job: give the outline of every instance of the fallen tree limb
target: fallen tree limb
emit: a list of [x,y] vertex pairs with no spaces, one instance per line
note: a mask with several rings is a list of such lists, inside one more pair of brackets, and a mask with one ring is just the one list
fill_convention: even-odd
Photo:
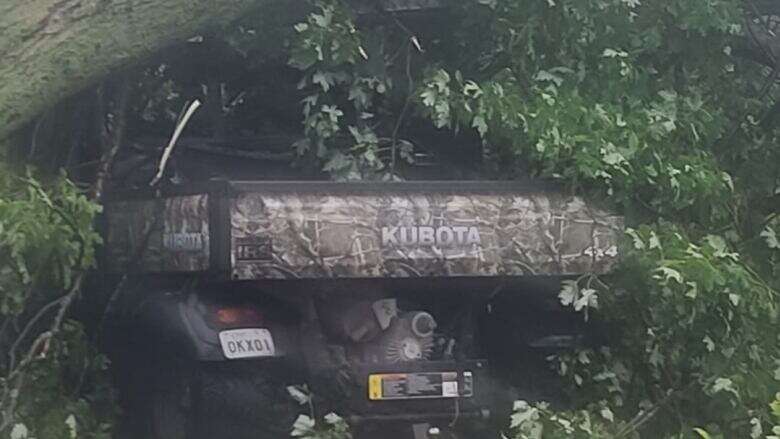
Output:
[[[30,319],[12,344],[9,354],[9,364],[7,373],[0,378],[0,433],[4,433],[18,421],[16,417],[17,404],[24,388],[29,367],[37,360],[45,358],[49,351],[52,340],[56,341],[61,332],[65,321],[72,305],[81,292],[89,268],[84,256],[86,244],[79,233],[79,227],[57,204],[49,203],[49,207],[67,224],[72,228],[80,245],[80,251],[74,277],[70,286],[63,295],[45,305]],[[124,141],[125,120],[129,87],[125,83],[118,95],[116,122],[108,133],[107,139],[110,143],[105,146],[96,177],[88,192],[89,198],[96,202],[100,201],[103,189],[118,151]],[[42,330],[29,345],[20,361],[16,363],[16,352],[36,328]],[[51,320],[43,328],[39,328],[39,323],[43,327],[43,317],[55,308],[56,312]],[[39,186],[37,190],[44,191]]]
[[187,39],[200,30],[230,22],[252,10],[280,0],[221,0],[199,1],[171,0],[9,0],[0,2],[0,119],[0,139],[4,139],[57,102],[93,84],[112,71],[146,58],[162,48]]

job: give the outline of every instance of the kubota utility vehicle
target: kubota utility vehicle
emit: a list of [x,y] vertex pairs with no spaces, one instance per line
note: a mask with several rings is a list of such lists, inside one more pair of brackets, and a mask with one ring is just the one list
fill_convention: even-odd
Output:
[[[212,438],[286,438],[298,413],[333,411],[349,421],[358,437],[438,438],[506,416],[500,412],[512,398],[535,398],[527,392],[544,391],[543,379],[530,365],[548,351],[577,340],[580,318],[557,309],[557,283],[570,276],[608,271],[617,259],[617,241],[623,220],[572,196],[546,188],[507,182],[424,182],[360,183],[212,181],[160,190],[116,194],[105,210],[106,260],[110,271],[122,275],[131,292],[118,300],[108,339],[133,435],[155,439]],[[288,385],[315,395],[311,403],[300,406],[288,392]]]

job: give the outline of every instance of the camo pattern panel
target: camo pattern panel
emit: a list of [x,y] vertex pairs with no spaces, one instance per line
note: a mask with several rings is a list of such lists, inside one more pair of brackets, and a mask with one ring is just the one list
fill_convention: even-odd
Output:
[[467,194],[463,195],[388,193],[380,195],[326,195],[295,193],[268,194],[248,192],[240,195],[231,203],[232,266],[235,279],[302,278],[346,278],[532,275],[559,275],[608,272],[617,261],[617,242],[623,226],[621,217],[611,215],[588,205],[580,198],[553,194],[497,195]]
[[110,203],[107,208],[107,238],[106,253],[109,266],[113,272],[122,272],[133,269],[149,272],[181,272],[204,271],[209,268],[209,218],[208,195],[203,194],[150,200],[135,200]]

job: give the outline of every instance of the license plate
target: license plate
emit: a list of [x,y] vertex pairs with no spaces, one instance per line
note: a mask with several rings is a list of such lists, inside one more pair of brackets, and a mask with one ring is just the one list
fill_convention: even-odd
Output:
[[461,376],[456,372],[423,372],[421,373],[374,374],[369,375],[368,389],[369,393],[369,399],[373,401],[386,400],[397,400],[447,398],[469,397],[473,396],[473,374],[465,371]]
[[220,332],[219,336],[224,355],[229,359],[236,359],[275,356],[275,348],[272,336],[269,330],[260,328],[254,328],[252,329],[241,329],[224,331]]

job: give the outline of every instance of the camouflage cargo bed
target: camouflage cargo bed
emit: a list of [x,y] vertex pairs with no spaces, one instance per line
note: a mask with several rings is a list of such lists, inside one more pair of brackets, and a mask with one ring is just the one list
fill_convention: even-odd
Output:
[[[287,182],[216,182],[172,190],[162,194],[130,193],[109,202],[106,209],[107,253],[111,271],[119,272],[131,269],[157,273],[194,272],[241,280],[260,279],[370,278],[553,275],[607,272],[617,261],[617,243],[623,224],[623,219],[586,203],[583,199],[538,187],[506,182],[415,182],[371,183]],[[136,267],[129,267],[131,261],[138,261]]]

